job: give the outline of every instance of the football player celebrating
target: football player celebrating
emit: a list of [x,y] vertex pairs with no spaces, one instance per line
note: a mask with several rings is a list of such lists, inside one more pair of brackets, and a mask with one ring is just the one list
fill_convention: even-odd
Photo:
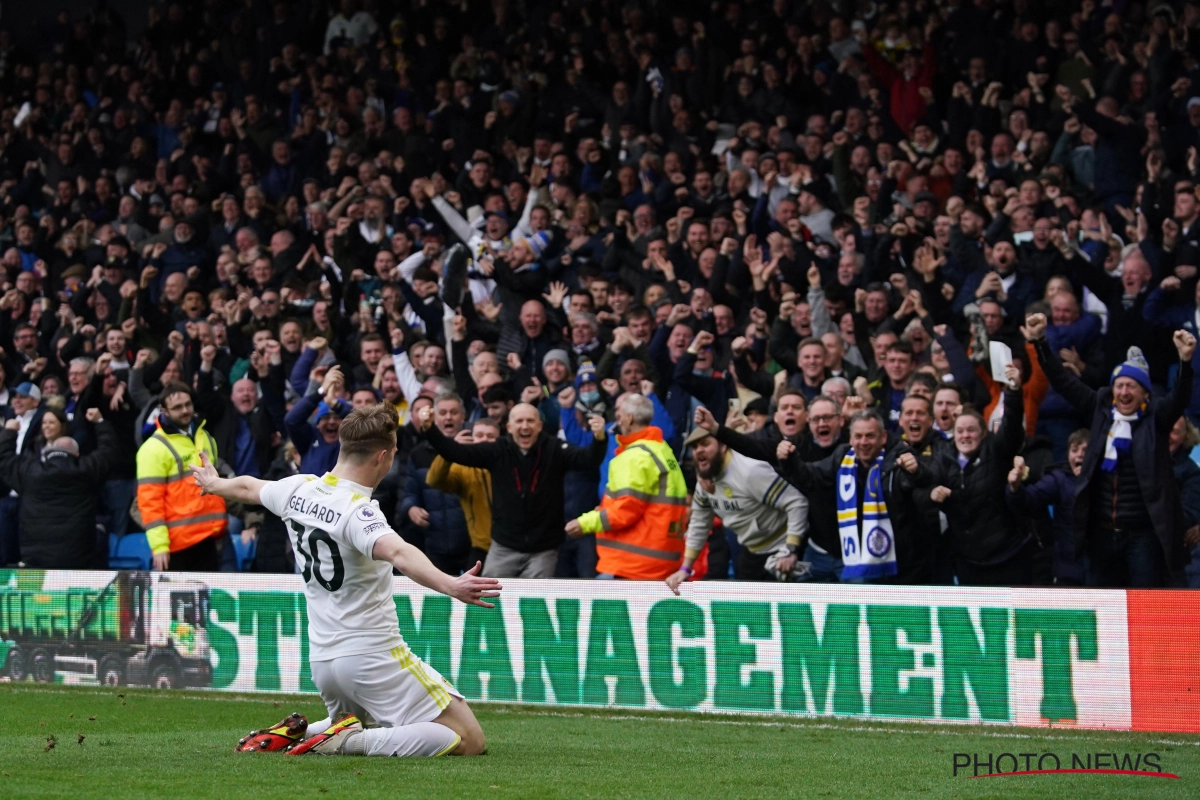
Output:
[[439,673],[414,655],[401,637],[393,597],[392,567],[421,585],[468,603],[491,608],[485,599],[499,596],[500,582],[477,576],[481,563],[455,579],[434,567],[425,555],[393,532],[371,494],[391,468],[395,454],[398,419],[393,407],[380,405],[357,409],[344,419],[339,430],[340,454],[332,471],[322,477],[300,474],[273,483],[246,476],[223,480],[208,461],[193,471],[202,490],[236,502],[260,504],[284,520],[305,580],[312,677],[328,710],[329,718],[310,724],[296,713],[272,727],[251,733],[239,743],[238,751],[287,750],[289,755],[322,754],[404,756],[478,755],[486,749],[483,731],[464,698]]

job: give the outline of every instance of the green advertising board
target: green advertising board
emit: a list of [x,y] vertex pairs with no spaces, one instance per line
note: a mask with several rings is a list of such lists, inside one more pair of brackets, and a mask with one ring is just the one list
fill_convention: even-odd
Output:
[[[397,578],[395,600],[401,633],[415,654],[437,669],[471,700],[629,708],[1122,728],[1130,727],[1128,646],[1123,592],[723,583],[685,584],[678,598],[662,584],[597,581],[507,581],[495,609],[466,606]],[[274,692],[315,692],[309,667],[305,594],[297,576],[204,575],[160,576],[142,574],[142,601],[167,640],[157,646],[207,659],[206,685],[214,689]],[[83,629],[95,632],[96,662],[121,648],[139,647],[120,626],[137,591],[114,592],[113,573],[42,573],[39,585],[0,573],[0,636],[25,649],[79,629],[79,597],[91,597],[106,608],[102,624],[94,613]],[[13,625],[21,594],[26,605],[57,621],[41,628],[40,639]],[[103,681],[103,675],[57,670],[54,679],[78,682]],[[190,597],[200,619],[183,619]],[[150,597],[172,597],[157,605]]]

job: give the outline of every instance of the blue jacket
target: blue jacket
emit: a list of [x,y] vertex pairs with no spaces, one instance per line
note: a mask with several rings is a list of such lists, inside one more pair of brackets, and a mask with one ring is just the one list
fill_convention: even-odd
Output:
[[1052,520],[1054,564],[1054,576],[1058,582],[1073,585],[1084,585],[1084,570],[1082,559],[1075,558],[1075,545],[1073,529],[1073,504],[1076,485],[1080,479],[1071,472],[1069,466],[1060,464],[1049,468],[1036,483],[1021,486],[1015,493],[1009,486],[1005,490],[1010,507],[1021,516],[1044,519],[1049,516]]
[[1149,292],[1143,308],[1143,316],[1145,320],[1155,327],[1172,330],[1185,329],[1194,334],[1197,330],[1195,322],[1197,308],[1194,303],[1172,304],[1168,293],[1159,288]]
[[[598,470],[587,470],[568,472],[564,480],[565,502],[564,514],[567,519],[572,519],[596,507],[595,499],[602,497],[606,486],[609,466],[617,447],[617,423],[610,423],[607,429],[608,433],[605,456]],[[576,413],[561,413],[563,439],[578,446],[587,446],[593,439],[590,429],[580,425]],[[676,435],[675,427],[666,409],[656,396],[650,396],[655,413],[650,424],[662,430],[664,441],[668,441]]]
[[172,153],[181,147],[181,141],[178,128],[163,124],[155,124],[150,127],[156,150],[157,159],[169,159]]
[[303,397],[308,390],[309,376],[316,363],[318,351],[305,346],[296,361],[289,377],[289,383],[298,396]]
[[275,203],[285,196],[296,191],[299,187],[301,176],[300,167],[294,162],[282,166],[273,161],[262,181],[262,190],[270,202]]
[[208,274],[213,260],[203,240],[195,234],[187,243],[180,244],[173,241],[158,259],[151,259],[148,263],[157,267],[160,273],[151,286],[151,294],[154,302],[158,302],[167,279],[171,274],[179,272],[186,273],[191,266],[198,266],[204,274]]
[[1142,160],[1141,149],[1148,135],[1144,126],[1136,123],[1126,124],[1099,114],[1090,102],[1082,102],[1074,107],[1079,120],[1098,133],[1094,149],[1094,194],[1097,200],[1102,201],[1123,195],[1133,195],[1141,176]]
[[[1026,306],[1039,298],[1035,278],[1019,271],[1014,283],[1007,293],[1007,298],[1002,305],[1010,319],[1023,319]],[[986,275],[993,270],[990,266],[971,273],[967,276],[952,303],[952,309],[955,314],[961,314],[966,305],[977,301],[975,294]]]
[[1190,458],[1190,451],[1182,449],[1173,456],[1174,474],[1180,490],[1181,503],[1183,507],[1185,525],[1189,527],[1200,524],[1200,466]]
[[[1101,337],[1101,322],[1099,317],[1093,314],[1085,313],[1075,322],[1069,325],[1049,325],[1046,330],[1046,337],[1054,351],[1075,348],[1084,360],[1090,362],[1096,358],[1103,359],[1102,351],[1097,348]],[[1078,412],[1057,392],[1053,388],[1049,388],[1039,408],[1038,415],[1039,419],[1079,419]],[[1093,356],[1089,358],[1089,351],[1093,351]]]
[[[320,402],[320,396],[315,393],[301,398],[285,416],[285,425],[289,437],[301,455],[301,472],[309,474],[322,475],[331,470],[336,463],[340,450],[340,442],[326,443],[317,431],[316,426],[308,421]],[[346,416],[352,409],[345,401],[339,400],[337,412],[341,416]]]
[[558,402],[556,393],[552,392],[550,394],[543,396],[536,406],[541,414],[545,429],[552,432],[559,430],[560,426],[562,408]]
[[422,508],[429,513],[429,524],[425,531],[425,551],[440,554],[466,553],[470,548],[471,544],[465,515],[458,495],[442,492],[429,486],[426,479],[430,467],[436,454],[429,442],[423,441],[410,452],[399,512],[405,518],[412,507]]
[[665,390],[663,402],[672,423],[673,435],[668,436],[664,428],[664,439],[677,453],[681,451],[683,439],[694,413],[693,397],[681,387],[674,383],[675,364],[672,362],[667,344],[671,331],[669,326],[662,325],[656,331],[648,347],[650,358],[659,381],[657,389],[661,392]]

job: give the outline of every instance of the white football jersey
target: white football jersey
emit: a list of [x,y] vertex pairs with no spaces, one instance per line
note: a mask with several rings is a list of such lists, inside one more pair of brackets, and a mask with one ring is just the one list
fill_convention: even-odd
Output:
[[320,661],[389,650],[403,645],[393,599],[392,564],[372,558],[373,545],[382,537],[393,532],[367,487],[327,474],[320,478],[312,475],[298,475],[267,484],[260,493],[261,504],[285,522],[305,584],[311,661]]

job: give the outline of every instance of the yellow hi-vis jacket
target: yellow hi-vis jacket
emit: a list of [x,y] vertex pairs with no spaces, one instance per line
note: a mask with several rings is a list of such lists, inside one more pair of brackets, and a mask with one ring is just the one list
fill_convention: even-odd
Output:
[[137,504],[152,552],[158,554],[184,550],[210,537],[220,535],[227,527],[226,505],[223,499],[214,495],[202,495],[190,468],[201,465],[200,452],[205,452],[212,463],[217,462],[217,444],[201,422],[193,438],[181,433],[166,434],[159,421],[155,433],[145,440],[137,453]]
[[582,515],[579,520],[583,532],[596,534],[599,573],[612,575],[631,580],[663,580],[679,568],[685,549],[685,519],[688,509],[686,482],[672,450],[663,440],[661,430],[652,425],[633,434],[617,437],[618,447],[609,467],[606,490],[599,509]]

